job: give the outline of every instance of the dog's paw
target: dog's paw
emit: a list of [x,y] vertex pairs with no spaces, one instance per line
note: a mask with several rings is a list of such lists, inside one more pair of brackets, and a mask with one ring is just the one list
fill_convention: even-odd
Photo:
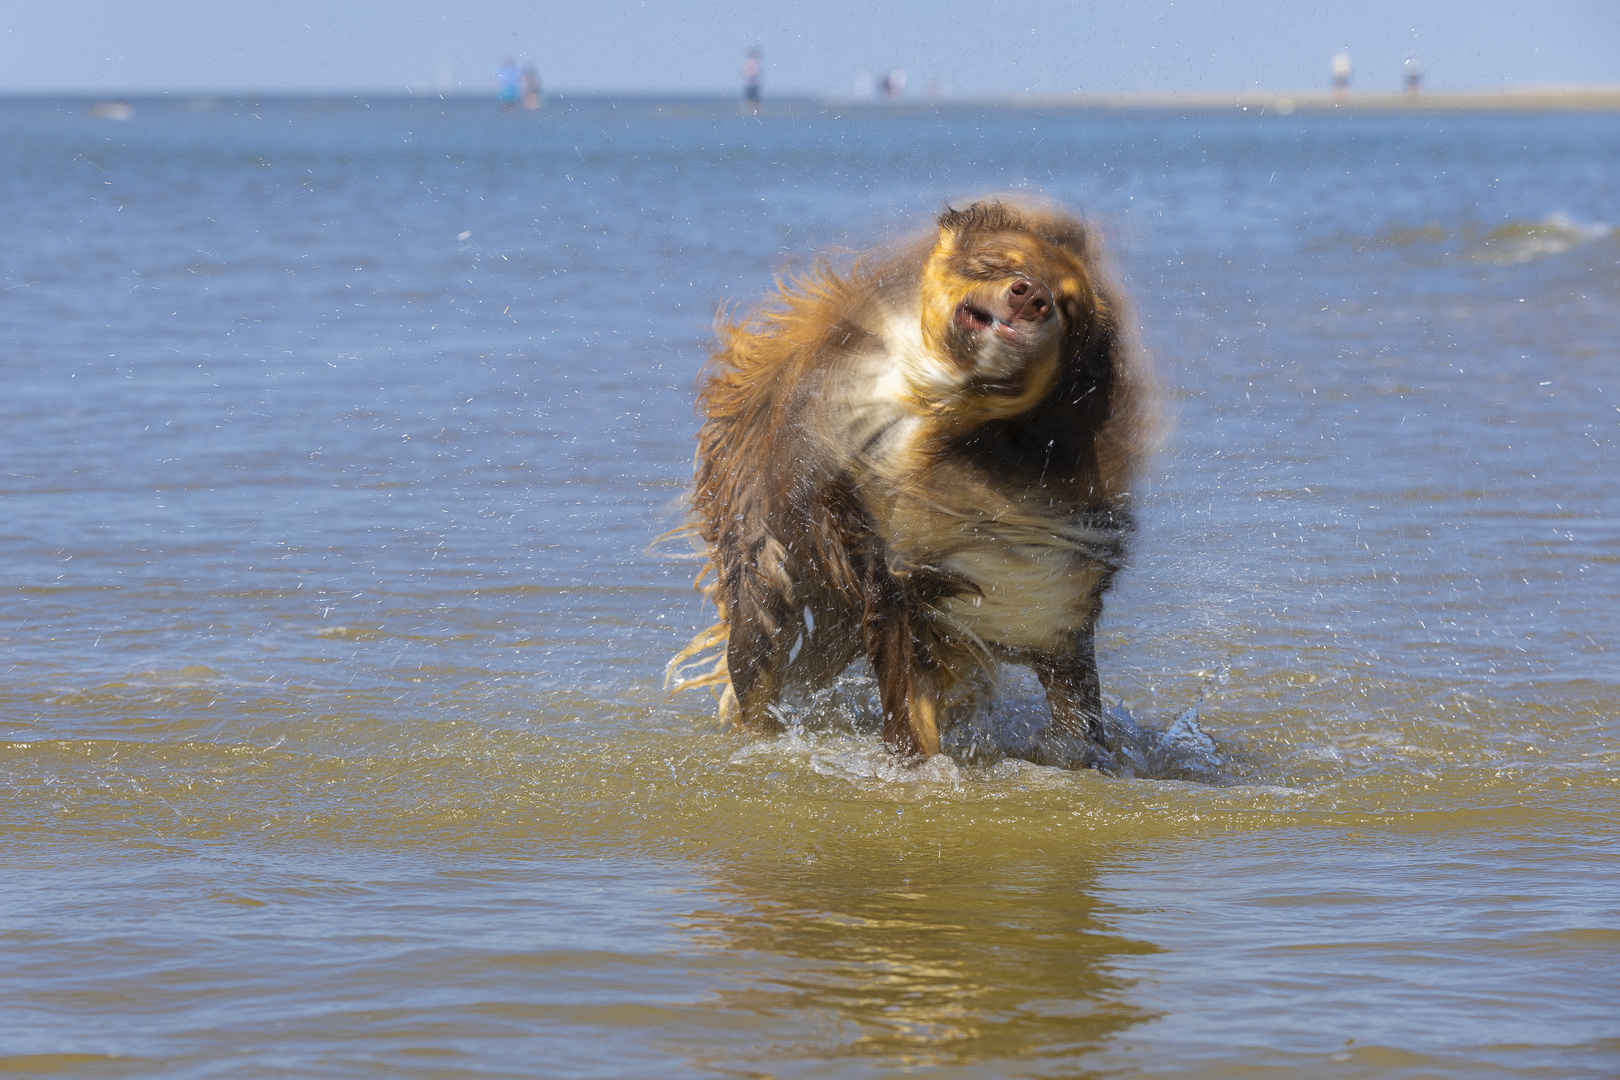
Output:
[[1106,748],[1084,736],[1047,732],[1042,734],[1029,758],[1038,765],[1075,770],[1090,768],[1113,772],[1117,767],[1117,762],[1113,754]]

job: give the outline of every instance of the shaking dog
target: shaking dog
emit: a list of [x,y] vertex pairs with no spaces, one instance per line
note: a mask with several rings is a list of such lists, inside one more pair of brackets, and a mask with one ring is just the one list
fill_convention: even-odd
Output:
[[[823,262],[780,286],[776,300],[718,328],[719,344],[699,383],[701,413],[690,531],[701,540],[707,560],[698,584],[718,608],[719,620],[670,662],[672,685],[715,687],[723,713],[755,732],[779,729],[784,689],[823,687],[864,654],[876,674],[887,746],[900,755],[935,755],[954,712],[990,692],[999,662],[1032,667],[1045,690],[1052,717],[1030,755],[1038,763],[1074,768],[1108,765],[1094,637],[1104,594],[1123,565],[1133,526],[1131,483],[1141,460],[1149,421],[1148,378],[1126,339],[1123,304],[1088,224],[1053,207],[1001,198],[945,211],[924,240],[861,256],[846,274]],[[706,673],[681,677],[712,659]]]

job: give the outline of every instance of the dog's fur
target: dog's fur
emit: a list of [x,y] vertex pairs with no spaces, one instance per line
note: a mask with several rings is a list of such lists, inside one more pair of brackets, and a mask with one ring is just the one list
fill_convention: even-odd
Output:
[[[717,606],[720,620],[671,662],[672,683],[722,687],[721,709],[750,730],[775,730],[784,687],[826,685],[862,653],[870,659],[879,685],[886,743],[898,754],[936,754],[952,708],[987,692],[996,661],[1027,664],[1040,676],[1053,716],[1032,757],[1069,768],[1107,763],[1093,638],[1103,595],[1122,565],[1132,527],[1131,482],[1142,455],[1149,411],[1145,372],[1124,338],[1123,307],[1091,231],[1082,221],[1051,207],[1003,198],[943,212],[935,234],[890,252],[867,253],[841,274],[824,262],[783,285],[776,303],[718,326],[719,345],[700,383],[702,412],[690,530],[705,543],[706,568],[698,583]],[[707,674],[680,679],[684,666],[724,645]]]

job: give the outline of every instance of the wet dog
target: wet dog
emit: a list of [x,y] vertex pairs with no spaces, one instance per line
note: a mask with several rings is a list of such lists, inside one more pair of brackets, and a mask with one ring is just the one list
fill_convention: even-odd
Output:
[[[721,711],[752,731],[779,729],[783,689],[826,685],[864,653],[876,674],[887,746],[901,755],[935,755],[953,710],[988,693],[999,661],[1027,665],[1039,675],[1053,716],[1031,755],[1040,763],[1074,768],[1107,764],[1094,636],[1104,594],[1123,565],[1133,526],[1130,487],[1146,441],[1148,394],[1142,365],[1125,340],[1122,304],[1089,226],[1056,208],[1002,198],[945,211],[924,240],[860,257],[846,274],[824,263],[780,286],[777,300],[718,327],[719,345],[699,384],[701,413],[690,531],[701,539],[707,562],[698,584],[718,608],[719,621],[670,662],[674,686],[711,685],[721,692]],[[680,677],[709,652],[718,653],[706,674]]]

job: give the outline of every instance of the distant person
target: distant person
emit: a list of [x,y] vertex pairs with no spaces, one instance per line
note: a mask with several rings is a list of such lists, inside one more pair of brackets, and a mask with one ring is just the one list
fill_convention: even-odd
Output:
[[907,77],[904,69],[891,69],[883,75],[880,85],[885,97],[892,100],[901,98],[904,94],[907,81]]
[[497,72],[498,94],[503,111],[509,113],[516,109],[519,99],[521,75],[515,60],[508,57],[502,60]]
[[763,65],[761,48],[756,45],[749,50],[740,69],[744,80],[745,101],[752,107],[757,109],[761,99],[761,85]]
[[132,120],[135,114],[134,108],[126,98],[119,98],[112,102],[93,103],[89,108],[89,114],[95,118],[119,121],[127,121]]
[[1350,54],[1347,49],[1341,49],[1334,53],[1331,62],[1331,71],[1334,90],[1337,97],[1343,98],[1347,95],[1352,69]]
[[532,64],[527,64],[522,71],[522,102],[527,111],[536,111],[541,108],[542,102],[540,83],[536,67]]
[[1423,74],[1420,62],[1417,57],[1409,57],[1405,62],[1404,69],[1405,73],[1404,78],[1405,92],[1409,95],[1417,95],[1421,93]]

